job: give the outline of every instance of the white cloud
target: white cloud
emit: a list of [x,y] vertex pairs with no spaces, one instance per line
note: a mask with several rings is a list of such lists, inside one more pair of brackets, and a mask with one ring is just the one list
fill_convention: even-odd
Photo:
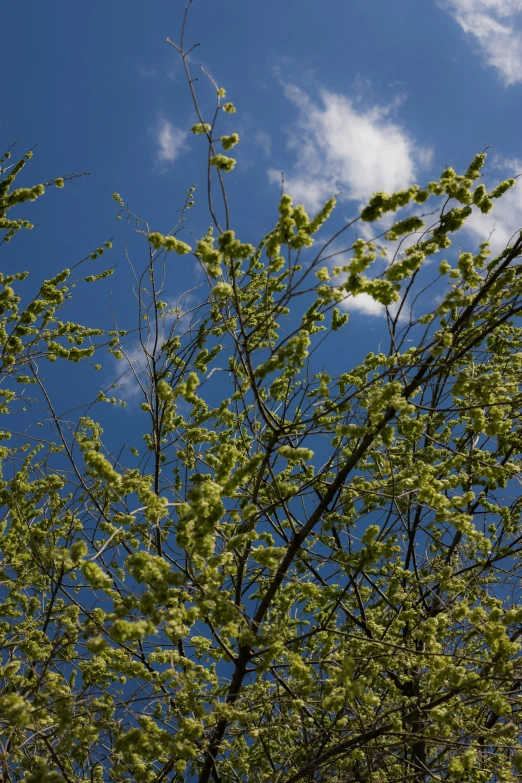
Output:
[[343,302],[343,308],[350,312],[356,312],[367,315],[374,316],[384,316],[386,313],[386,308],[366,293],[361,293],[356,296],[350,297]]
[[179,157],[180,153],[189,148],[186,142],[188,135],[188,131],[184,131],[174,125],[169,120],[162,118],[154,132],[154,136],[157,144],[157,159],[162,163],[172,163]]
[[[363,203],[376,191],[394,192],[414,183],[420,171],[431,164],[432,150],[417,144],[407,131],[392,115],[403,101],[403,95],[390,106],[374,106],[366,108],[364,99],[356,95],[354,99],[324,90],[320,91],[320,99],[317,103],[306,93],[296,86],[283,83],[286,95],[298,110],[298,120],[289,133],[289,147],[295,154],[293,167],[284,173],[284,189],[311,211],[319,210],[327,199],[341,191],[343,199]],[[384,317],[387,309],[366,293],[346,298],[341,306],[348,311],[371,317]],[[270,181],[279,186],[281,182],[281,172],[272,168],[269,172]],[[370,239],[375,231],[364,223],[358,230]],[[389,308],[391,315],[397,314],[399,303]],[[401,315],[401,320],[407,316],[405,310]],[[336,248],[330,247],[329,254]]]
[[[355,313],[372,317],[385,317],[387,311],[385,306],[375,300],[368,294],[361,293],[354,296],[350,296],[340,303],[341,307],[348,312]],[[400,306],[400,301],[391,305],[388,309],[389,314],[393,317],[397,314]],[[398,321],[403,322],[409,318],[409,308],[406,307],[402,309]]]
[[470,35],[478,45],[484,59],[487,64],[497,69],[506,86],[522,82],[522,0],[439,0],[439,5],[453,17],[466,34]]
[[[289,173],[285,172],[285,189],[298,201],[303,203],[311,210],[319,209],[327,198],[342,190],[343,198],[363,202],[377,190],[392,192],[414,183],[418,170],[427,167],[431,161],[431,150],[419,147],[404,128],[389,115],[398,107],[374,106],[368,109],[347,97],[324,90],[320,91],[320,103],[316,103],[302,90],[294,85],[283,84],[287,96],[299,111],[298,121],[289,134],[289,147],[295,154],[295,164]],[[269,172],[270,181],[279,184],[280,172],[272,168]]]

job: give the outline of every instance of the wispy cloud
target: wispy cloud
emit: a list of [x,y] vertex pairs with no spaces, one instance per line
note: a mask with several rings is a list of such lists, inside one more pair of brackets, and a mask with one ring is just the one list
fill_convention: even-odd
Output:
[[[350,313],[355,313],[366,316],[380,318],[385,317],[387,312],[393,317],[397,314],[401,305],[400,301],[392,304],[387,308],[369,295],[365,293],[361,293],[354,296],[349,296],[340,303],[340,307]],[[403,322],[409,318],[410,312],[408,307],[403,307],[399,316],[399,321]]]
[[146,389],[148,385],[148,375],[149,371],[147,356],[142,347],[138,345],[123,345],[124,355],[124,360],[118,360],[114,368],[118,375],[113,382],[117,388],[119,397],[129,403],[137,400],[142,394],[141,384]]
[[386,312],[386,308],[367,294],[363,293],[346,299],[343,303],[343,309],[352,312],[359,313],[365,315],[381,317],[385,316]]
[[148,68],[142,65],[138,67],[138,71],[139,75],[143,78],[152,78],[158,75],[158,71],[156,69],[152,68]]
[[[116,379],[112,382],[117,385],[119,396],[129,403],[136,402],[143,394],[142,388],[146,389],[150,387],[151,361],[150,356],[156,351],[156,360],[160,349],[156,345],[156,336],[153,329],[150,334],[143,334],[144,344],[123,342],[119,347],[125,356],[123,360],[114,360],[113,371],[117,372]],[[174,298],[167,298],[167,307],[164,311],[164,317],[159,321],[160,347],[166,339],[174,335],[180,336],[191,331],[199,326],[199,308],[201,304],[201,298],[195,293],[200,286],[196,286]]]
[[506,86],[522,83],[522,0],[439,0],[439,5],[453,17],[467,35],[472,37],[478,46],[485,62],[490,66],[496,68]]
[[170,65],[167,67],[161,67],[159,68],[149,67],[142,64],[137,67],[137,71],[140,76],[145,79],[157,78],[161,78],[163,77],[172,80],[176,78],[177,69],[175,65]]
[[267,132],[261,130],[256,133],[254,139],[255,143],[261,148],[263,152],[266,157],[270,157],[271,153],[271,138]]
[[189,133],[177,127],[166,118],[162,118],[159,122],[153,133],[157,145],[156,154],[157,159],[161,164],[173,163],[179,156],[184,151],[188,150],[188,145],[186,141]]
[[[314,101],[308,94],[295,85],[283,83],[285,94],[298,110],[298,120],[289,131],[289,148],[295,154],[294,163],[289,172],[285,172],[285,189],[296,199],[312,210],[320,208],[326,199],[341,190],[345,199],[362,202],[378,190],[394,191],[414,182],[420,169],[428,167],[433,153],[429,148],[418,145],[404,127],[392,116],[398,106],[372,106],[368,108],[344,95],[321,89],[318,101]],[[280,171],[271,168],[269,175],[271,181],[280,184]]]

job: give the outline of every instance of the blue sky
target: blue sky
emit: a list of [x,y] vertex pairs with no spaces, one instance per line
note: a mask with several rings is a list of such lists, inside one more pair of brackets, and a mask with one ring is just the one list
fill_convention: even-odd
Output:
[[[522,171],[519,127],[522,114],[522,0],[285,0],[195,0],[188,22],[187,43],[199,42],[192,64],[203,63],[237,107],[237,115],[221,117],[221,133],[240,131],[238,166],[228,177],[233,226],[243,241],[256,242],[274,224],[282,170],[288,191],[313,210],[334,192],[343,191],[335,220],[349,219],[375,190],[393,190],[415,182],[422,185],[448,165],[463,169],[475,153],[491,145],[487,175],[493,181]],[[35,282],[87,255],[108,238],[114,238],[113,254],[92,264],[91,275],[116,262],[116,274],[98,286],[94,300],[80,294],[75,301],[76,316],[110,327],[112,305],[121,326],[128,325],[131,280],[123,249],[130,238],[130,255],[137,265],[144,257],[142,240],[115,220],[114,190],[121,193],[135,212],[149,221],[152,229],[166,232],[173,226],[187,190],[204,176],[204,141],[188,132],[195,119],[178,56],[165,42],[167,35],[178,41],[185,0],[93,0],[88,5],[57,0],[23,0],[3,7],[3,47],[8,76],[4,83],[0,137],[5,148],[20,136],[19,152],[38,145],[27,176],[31,184],[71,172],[91,171],[91,175],[50,193],[30,207],[31,218],[39,223],[38,231],[18,240],[4,257],[4,266],[30,268]],[[472,250],[495,227],[494,242],[500,246],[522,225],[522,187],[507,195],[492,216],[474,219],[466,236]],[[362,298],[349,304],[364,350],[373,349],[384,324],[380,307]],[[173,298],[194,284],[192,261],[179,262],[169,292]],[[191,229],[200,236],[209,225],[203,190],[191,215]],[[213,93],[202,80],[198,84],[204,107],[213,105]]]

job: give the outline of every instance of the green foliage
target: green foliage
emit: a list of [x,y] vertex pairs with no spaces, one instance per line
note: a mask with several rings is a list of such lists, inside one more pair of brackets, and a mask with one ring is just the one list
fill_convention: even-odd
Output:
[[[403,781],[448,780],[511,783],[522,769],[520,686],[522,500],[518,486],[522,454],[522,235],[493,260],[486,242],[473,252],[459,233],[459,253],[451,252],[453,237],[473,213],[483,213],[515,183],[509,179],[489,191],[478,180],[486,157],[480,153],[462,176],[448,167],[437,181],[392,194],[375,193],[357,220],[369,224],[404,208],[392,228],[352,242],[335,268],[324,257],[331,240],[322,238],[337,202],[332,197],[312,220],[286,193],[258,245],[240,241],[209,201],[212,228],[192,247],[177,238],[195,195],[190,187],[179,223],[170,234],[143,232],[146,249],[134,343],[120,330],[109,332],[60,320],[60,310],[71,296],[69,268],[45,281],[33,301],[22,301],[24,273],[0,276],[1,544],[0,551],[0,722],[2,774],[9,781],[191,782]],[[85,409],[73,397],[66,417],[57,415],[40,370],[45,361],[88,362],[101,349],[128,363],[140,399],[133,417],[143,445],[111,449],[93,408],[114,398],[103,392]],[[363,292],[386,307],[419,297],[408,321],[388,309],[389,346],[357,363],[352,362],[347,302]],[[205,272],[207,292],[191,307],[169,308],[167,252],[191,256]],[[12,188],[28,157],[1,170],[0,211],[5,242],[30,223],[6,215],[46,188]],[[234,167],[213,149],[213,125],[202,123],[197,104],[197,133],[207,138],[211,178]],[[398,245],[387,268],[377,266],[378,236]],[[416,207],[430,200],[438,215],[426,233]],[[432,279],[440,286],[436,301],[420,294]],[[119,194],[113,196],[121,213],[135,219]],[[436,265],[426,263],[443,249],[449,257]],[[219,109],[224,90],[211,81]],[[36,418],[45,430],[23,429]],[[93,283],[113,270],[83,277]],[[219,136],[224,147],[238,136]],[[139,361],[129,348],[141,345]],[[30,395],[31,411],[20,410]]]

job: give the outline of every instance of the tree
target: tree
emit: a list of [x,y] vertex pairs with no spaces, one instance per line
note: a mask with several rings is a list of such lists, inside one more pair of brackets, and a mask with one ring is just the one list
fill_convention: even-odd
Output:
[[[60,321],[60,310],[71,294],[69,269],[44,282],[37,298],[25,304],[18,292],[26,273],[1,277],[2,411],[4,415],[2,457],[0,752],[4,780],[49,783],[80,781],[268,781],[275,783],[306,781],[512,781],[522,770],[519,649],[522,630],[520,493],[522,332],[517,319],[522,311],[522,234],[493,259],[486,242],[475,252],[453,252],[452,239],[473,212],[485,213],[516,181],[504,181],[489,191],[479,182],[486,154],[477,154],[463,175],[449,168],[425,187],[374,195],[355,220],[328,236],[327,222],[336,204],[333,197],[313,219],[283,194],[277,220],[256,246],[239,240],[229,225],[225,181],[235,162],[225,154],[240,140],[237,134],[217,137],[220,111],[236,111],[213,79],[217,109],[209,122],[200,110],[183,38],[178,46],[197,114],[193,132],[207,140],[211,229],[196,243],[182,239],[195,193],[190,189],[177,227],[167,235],[152,230],[115,194],[121,215],[136,217],[149,257],[138,283],[139,319],[133,336]],[[143,451],[110,450],[91,406],[62,418],[45,387],[45,362],[85,362],[107,349],[130,369],[142,397]],[[350,358],[351,325],[342,303],[363,291],[388,308],[389,347],[354,365]],[[208,293],[190,307],[171,310],[162,298],[168,282],[167,254],[192,254],[204,271]],[[29,155],[12,167],[3,157],[0,203],[4,246],[28,221],[6,217],[10,209],[44,194],[46,186],[12,189]],[[323,371],[325,340],[345,335],[337,375]],[[430,311],[427,282],[438,284],[443,296]],[[359,223],[372,238],[340,242]],[[24,416],[42,425],[41,439],[24,431]],[[391,249],[387,267],[376,265],[380,243]],[[141,360],[129,348],[131,338],[138,341]],[[443,250],[450,260],[428,265]],[[30,392],[32,403],[25,413],[19,408]],[[102,393],[97,403],[119,401]]]

